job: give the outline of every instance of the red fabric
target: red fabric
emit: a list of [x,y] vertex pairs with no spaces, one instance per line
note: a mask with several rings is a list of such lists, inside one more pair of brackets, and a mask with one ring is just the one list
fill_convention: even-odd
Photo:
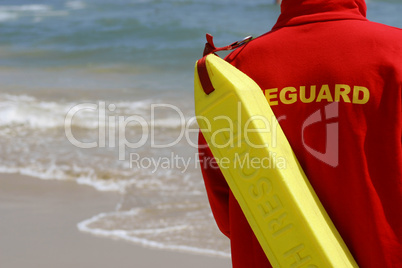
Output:
[[[371,22],[365,18],[366,7],[363,0],[282,0],[282,13],[272,31],[254,40],[230,54],[226,59],[254,79],[264,91],[296,155],[321,201],[360,267],[402,267],[402,144],[401,92],[402,82],[402,30]],[[233,268],[271,267],[268,262],[219,170],[203,165],[203,174],[211,207],[219,227],[231,240]],[[212,156],[208,148],[200,146],[200,160],[205,161]],[[200,145],[206,145],[201,134]]]

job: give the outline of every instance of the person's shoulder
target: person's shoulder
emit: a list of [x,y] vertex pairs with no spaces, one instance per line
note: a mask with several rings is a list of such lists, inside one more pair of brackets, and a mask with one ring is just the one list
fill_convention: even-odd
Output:
[[224,59],[230,63],[232,63],[236,61],[240,58],[246,58],[250,56],[252,56],[256,54],[255,52],[260,50],[264,45],[265,41],[266,43],[266,39],[265,37],[271,32],[268,32],[264,34],[253,39],[240,47],[239,47],[228,55],[228,56]]
[[393,31],[402,33],[401,31],[402,29],[397,27],[388,25],[381,23],[372,21],[368,21],[368,23],[372,25],[372,27],[385,30],[389,31]]
[[[368,29],[368,33],[372,35],[376,38],[383,39],[388,42],[388,39],[398,41],[402,41],[402,29],[377,22],[367,21],[367,25],[366,29]],[[398,44],[402,46],[402,42]]]

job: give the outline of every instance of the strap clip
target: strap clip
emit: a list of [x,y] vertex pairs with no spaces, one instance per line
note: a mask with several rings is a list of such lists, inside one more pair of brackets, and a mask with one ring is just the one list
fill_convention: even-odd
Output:
[[232,50],[237,48],[247,43],[252,40],[252,36],[248,36],[241,40],[235,42],[227,46],[221,47],[216,47],[214,44],[212,35],[207,33],[206,36],[207,42],[204,49],[203,56],[220,51],[228,50]]

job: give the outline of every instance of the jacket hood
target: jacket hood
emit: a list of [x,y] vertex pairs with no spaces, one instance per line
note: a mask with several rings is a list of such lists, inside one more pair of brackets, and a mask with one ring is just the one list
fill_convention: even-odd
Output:
[[315,22],[350,19],[361,20],[366,20],[366,5],[365,0],[283,0],[281,6],[281,14],[273,28],[273,30],[281,27],[298,25]]

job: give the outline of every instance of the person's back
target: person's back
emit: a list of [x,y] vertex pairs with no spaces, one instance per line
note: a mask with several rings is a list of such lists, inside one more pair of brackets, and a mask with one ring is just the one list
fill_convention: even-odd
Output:
[[[365,5],[363,0],[283,0],[282,13],[272,31],[250,42],[227,57],[228,61],[247,74],[260,85],[305,172],[321,201],[360,267],[402,267],[402,217],[400,213],[402,202],[402,104],[402,30],[367,21],[365,17]],[[237,204],[231,201],[227,204],[221,203],[228,198],[222,196],[222,183],[216,182],[219,172],[204,170],[204,178],[214,214],[220,227],[232,240],[233,267],[267,267],[267,262],[260,248],[255,249],[256,241],[250,229],[245,227],[245,221]],[[229,213],[218,213],[227,207]],[[201,149],[202,155],[210,153]],[[213,189],[217,184],[220,190]]]

